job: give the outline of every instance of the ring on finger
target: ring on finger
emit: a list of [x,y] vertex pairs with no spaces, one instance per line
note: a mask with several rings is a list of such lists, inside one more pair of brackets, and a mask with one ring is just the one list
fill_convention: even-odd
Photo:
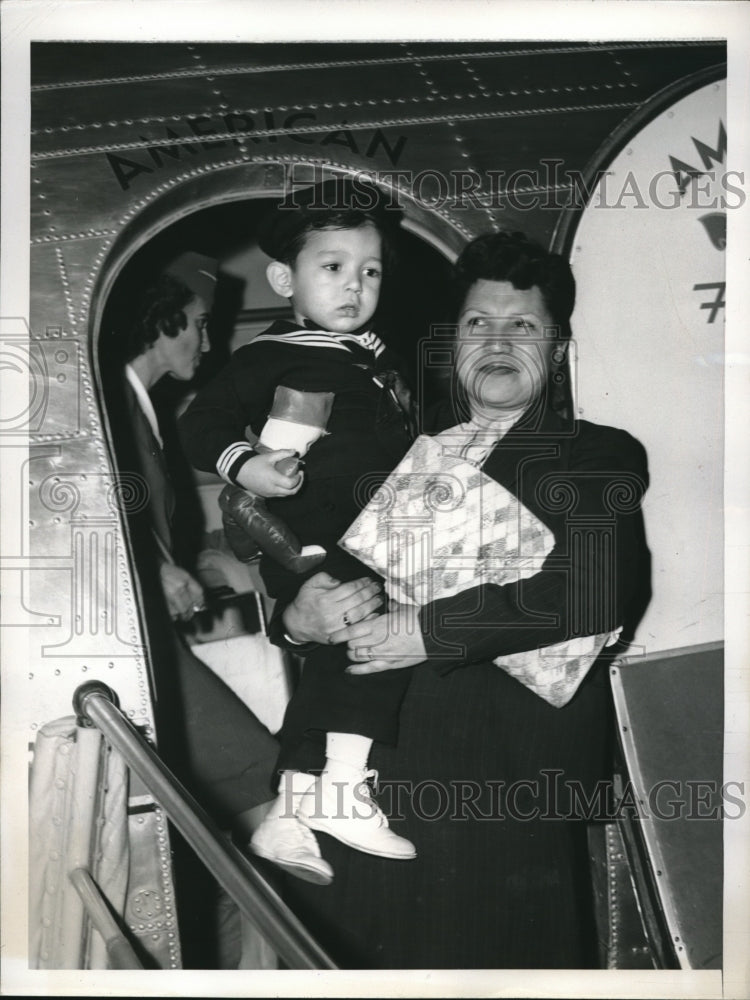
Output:
[[347,611],[343,615],[343,622],[346,627],[350,626],[352,623],[349,615]]

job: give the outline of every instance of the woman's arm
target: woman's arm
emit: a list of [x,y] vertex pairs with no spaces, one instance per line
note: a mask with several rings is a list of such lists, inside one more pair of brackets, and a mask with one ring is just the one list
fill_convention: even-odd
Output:
[[349,655],[353,663],[346,669],[349,674],[365,674],[409,667],[425,661],[427,655],[419,619],[419,609],[415,606],[398,605],[390,609],[387,614],[363,621],[331,636],[334,642],[347,641]]
[[484,584],[425,606],[419,616],[428,658],[444,664],[446,668],[555,644],[576,636],[611,632],[621,626],[636,589],[644,557],[640,503],[649,479],[643,446],[623,431],[588,424],[571,444],[569,466],[538,477],[535,487],[536,499],[554,527],[555,545],[538,574],[504,586]]
[[[608,633],[622,626],[628,605],[637,587],[644,556],[639,505],[648,481],[645,454],[638,442],[624,432],[588,424],[571,444],[569,465],[538,475],[536,484],[537,513],[546,513],[544,519],[554,525],[555,545],[539,573],[520,582],[505,585],[483,584],[408,612],[408,623],[403,610],[355,627],[336,637],[348,641],[353,662],[371,661],[351,672],[363,673],[408,666],[427,658],[445,669],[556,644],[575,636]],[[552,511],[562,502],[566,509]]]

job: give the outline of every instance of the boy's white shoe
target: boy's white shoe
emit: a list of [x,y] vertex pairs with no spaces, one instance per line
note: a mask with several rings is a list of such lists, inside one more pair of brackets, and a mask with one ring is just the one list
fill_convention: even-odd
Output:
[[333,879],[333,870],[328,862],[323,859],[316,838],[309,828],[301,823],[294,812],[301,795],[281,792],[250,840],[250,849],[258,856],[273,863],[303,880],[322,885],[329,885]]
[[301,822],[312,829],[325,832],[351,847],[367,853],[391,859],[406,860],[416,858],[416,849],[411,842],[390,830],[388,820],[372,797],[368,779],[377,777],[377,772],[349,768],[343,769],[336,767],[333,771],[325,770],[305,794],[301,798],[297,813]]

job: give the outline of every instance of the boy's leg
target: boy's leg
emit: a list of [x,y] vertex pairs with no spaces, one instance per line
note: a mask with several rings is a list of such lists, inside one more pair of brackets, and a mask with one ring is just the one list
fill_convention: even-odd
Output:
[[388,821],[371,795],[368,779],[377,773],[366,768],[373,740],[358,734],[346,732],[333,732],[326,735],[326,767],[302,797],[297,809],[300,820],[312,829],[325,832],[351,847],[375,855],[392,859],[411,859],[416,857],[416,849],[409,840],[394,833],[389,827]]
[[[313,769],[322,767],[326,733],[336,732],[361,734],[375,742],[396,745],[398,738],[398,722],[401,705],[411,678],[411,669],[393,670],[357,676],[345,672],[350,662],[345,645],[321,645],[312,649],[306,656],[299,681],[289,702],[278,738],[281,744],[281,768]],[[318,755],[319,762],[309,764],[317,741]],[[301,745],[310,742],[309,750]]]
[[[372,741],[395,744],[398,733],[398,712],[410,678],[410,671],[392,671],[370,677],[355,677],[344,672],[348,660],[345,647],[319,647],[307,657],[299,684],[289,702],[279,737],[281,745],[279,768],[323,772],[299,804],[298,813],[301,820],[312,829],[324,831],[355,848],[385,857],[409,859],[416,856],[414,844],[389,829],[388,821],[371,796],[367,780],[375,774],[366,768]],[[353,732],[353,722],[362,726],[358,733]],[[331,725],[328,734],[323,733],[325,725]]]
[[226,537],[237,558],[245,562],[257,557],[258,548],[294,574],[307,573],[325,560],[325,550],[319,546],[301,546],[299,541],[281,517],[270,513],[263,498],[252,494],[237,486],[226,486],[220,495],[219,500]]
[[[361,814],[379,817],[378,827],[389,834],[390,846],[382,853],[390,857],[414,857],[414,845],[389,831],[387,821],[369,795],[367,764],[367,753],[373,741],[394,745],[398,736],[398,714],[412,671],[400,670],[358,678],[344,672],[349,662],[345,646],[321,646],[313,649],[306,657],[299,682],[287,706],[282,728],[278,735],[281,747],[278,764],[279,771],[318,772],[329,769],[326,757],[326,736],[365,738],[367,752],[358,760],[352,760],[348,751],[342,751],[339,742],[335,755],[338,761],[344,752],[348,760],[340,761],[338,766],[351,766],[344,781]],[[282,607],[293,599],[300,583],[267,560],[260,565],[268,591]],[[364,576],[364,567],[337,547],[334,540],[328,547],[328,556],[320,568],[342,582]],[[337,811],[335,806],[338,788],[333,786],[334,807],[326,810],[333,816]],[[313,805],[319,782],[314,791],[312,808],[304,810],[309,813],[322,812]],[[341,836],[333,830],[334,836],[352,843],[355,838],[350,835]],[[397,850],[391,837],[401,842]],[[363,808],[363,801],[369,802],[370,810]],[[333,776],[340,786],[341,775]],[[353,813],[353,803],[345,812]]]

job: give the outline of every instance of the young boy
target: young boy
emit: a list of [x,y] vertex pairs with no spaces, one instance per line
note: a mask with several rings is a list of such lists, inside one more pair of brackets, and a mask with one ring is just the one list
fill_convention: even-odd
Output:
[[[286,477],[284,499],[270,499],[268,509],[288,524],[303,546],[316,545],[325,549],[325,560],[316,568],[343,582],[363,577],[363,565],[337,547],[338,539],[408,448],[413,434],[402,404],[405,386],[395,367],[398,362],[372,330],[388,249],[388,232],[396,227],[400,214],[384,207],[380,191],[365,182],[336,179],[290,195],[262,224],[259,247],[273,259],[265,273],[274,292],[291,301],[295,322],[277,322],[234,355],[227,367],[199,394],[181,420],[186,450],[195,467],[213,472],[256,496],[283,495],[277,478],[271,484],[244,432],[248,424],[255,435],[261,435],[279,386],[305,393],[333,393],[333,403],[325,434],[313,444],[306,458],[306,477],[298,473]],[[398,711],[409,679],[404,671],[362,681],[344,673],[349,661],[342,647],[299,647],[308,655],[300,683],[291,700],[279,738],[281,743],[279,799],[250,844],[256,853],[283,865],[284,823],[291,819],[290,804],[308,826],[325,831],[353,847],[389,858],[413,858],[414,845],[389,829],[388,822],[369,796],[367,762],[372,741],[396,742]],[[285,606],[296,594],[305,577],[266,555],[261,558],[261,570],[269,594]],[[325,733],[325,770],[317,780],[308,771],[321,769],[321,734]],[[233,508],[241,523],[241,506]]]

